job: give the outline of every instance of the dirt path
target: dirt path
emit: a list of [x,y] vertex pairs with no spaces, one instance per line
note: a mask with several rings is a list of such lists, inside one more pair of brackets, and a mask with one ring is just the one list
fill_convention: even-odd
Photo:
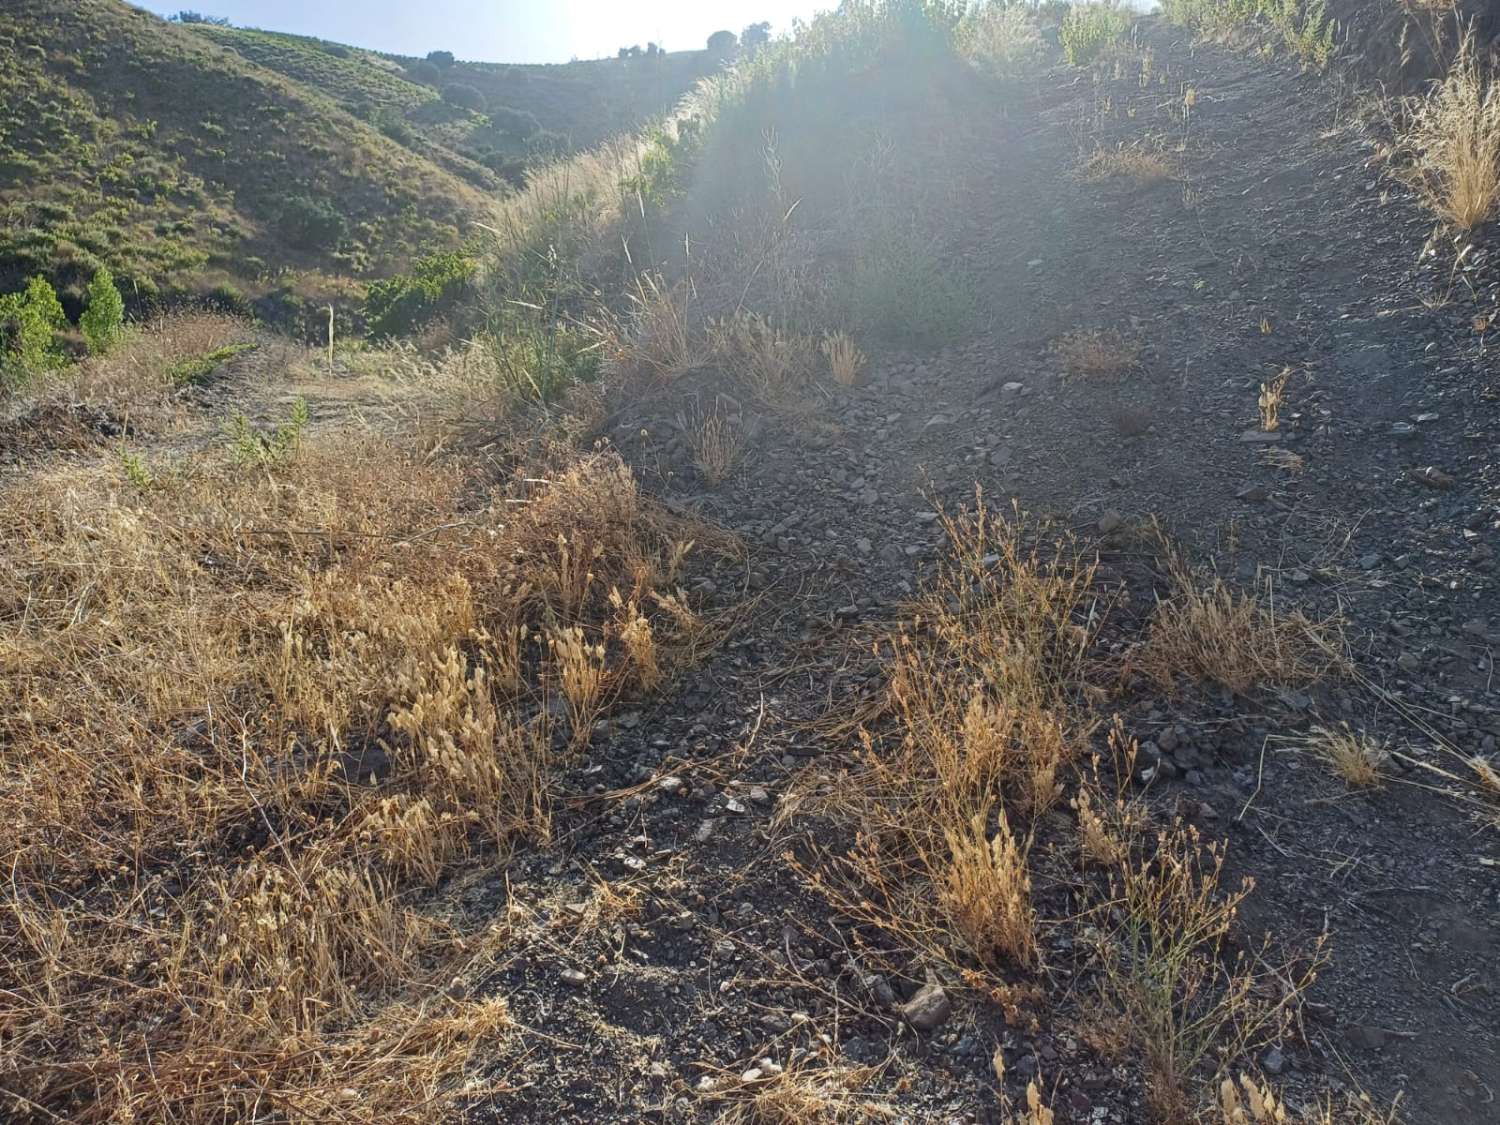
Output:
[[[622,721],[574,791],[632,795],[580,803],[564,830],[565,860],[540,854],[512,882],[557,885],[542,913],[584,893],[595,873],[642,890],[645,912],[551,958],[520,961],[498,982],[537,1042],[493,1119],[612,1121],[700,1119],[714,1104],[693,1093],[705,1076],[738,1074],[764,1057],[786,1058],[807,1018],[850,1063],[887,1066],[883,1085],[913,1120],[992,1120],[991,1057],[999,1042],[1014,1074],[1059,1077],[1058,1121],[1140,1121],[1140,1091],[1083,1048],[1063,1023],[1023,1035],[987,1012],[966,1011],[931,1036],[914,1036],[888,1008],[920,981],[872,982],[862,969],[855,934],[806,889],[781,856],[809,842],[771,824],[792,775],[831,752],[807,722],[856,699],[871,676],[855,642],[863,627],[891,619],[941,541],[931,497],[956,506],[980,483],[991,498],[1054,514],[1087,535],[1151,517],[1239,582],[1273,573],[1283,597],[1321,613],[1342,607],[1371,686],[1337,690],[1322,721],[1357,718],[1437,766],[1436,733],[1465,754],[1492,753],[1500,728],[1489,646],[1500,625],[1493,575],[1495,363],[1470,325],[1500,276],[1481,246],[1444,309],[1421,303],[1447,286],[1453,255],[1422,259],[1429,222],[1382,179],[1337,87],[1267,63],[1189,46],[1155,28],[1151,82],[1129,73],[1097,90],[1087,77],[1051,78],[1020,111],[977,132],[975,198],[956,263],[977,277],[985,327],[972,341],[937,354],[877,357],[868,384],[797,420],[765,414],[745,470],[716,490],[702,487],[662,417],[624,417],[616,431],[641,475],[673,502],[735,529],[751,546],[746,588],[761,597],[753,618],[663,707]],[[1486,968],[1500,955],[1500,850],[1460,803],[1412,784],[1352,797],[1279,738],[1307,730],[1315,701],[1300,696],[1244,701],[1207,691],[1176,699],[1126,697],[1126,721],[1164,753],[1163,805],[1189,796],[1258,885],[1246,921],[1294,940],[1331,930],[1335,961],[1316,988],[1305,1038],[1260,1060],[1284,1084],[1308,1073],[1351,1079],[1383,1098],[1405,1088],[1410,1122],[1500,1121],[1500,1002]],[[1152,133],[1178,139],[1178,177],[1148,186],[1076,179],[1078,122],[1104,147]],[[1140,372],[1104,386],[1062,381],[1048,342],[1074,327],[1118,327],[1146,344]],[[1259,383],[1291,367],[1281,442],[1307,462],[1296,476],[1263,464],[1241,434],[1255,427]],[[1457,479],[1448,489],[1427,488],[1412,472],[1432,464]],[[1129,550],[1105,538],[1106,572],[1130,572]]]

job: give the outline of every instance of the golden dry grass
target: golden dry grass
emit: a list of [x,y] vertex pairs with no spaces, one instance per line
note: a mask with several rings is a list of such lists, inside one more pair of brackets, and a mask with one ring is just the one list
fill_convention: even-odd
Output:
[[1260,385],[1260,392],[1257,402],[1260,418],[1261,429],[1266,432],[1272,432],[1279,429],[1281,408],[1285,400],[1285,392],[1292,373],[1291,368],[1285,368],[1269,381]]
[[1140,342],[1115,329],[1080,329],[1066,334],[1052,343],[1050,350],[1060,361],[1066,374],[1075,378],[1107,378],[1123,376],[1137,367],[1143,350]]
[[1176,170],[1170,160],[1159,150],[1143,144],[1122,144],[1114,148],[1098,148],[1081,159],[1078,175],[1086,182],[1096,183],[1117,179],[1124,179],[1143,186],[1167,182],[1177,177]]
[[1156,604],[1145,637],[1131,657],[1130,667],[1154,680],[1162,689],[1173,690],[1181,677],[1214,682],[1240,695],[1265,687],[1304,688],[1341,673],[1348,666],[1342,626],[1338,617],[1316,620],[1299,611],[1279,607],[1270,579],[1264,580],[1257,591],[1237,591],[1218,576],[1196,571],[1168,548],[1168,567],[1172,590]]
[[[12,1112],[81,1122],[246,1120],[270,1113],[297,1121],[430,1121],[462,1094],[461,1078],[476,1052],[496,1058],[510,1033],[504,1001],[449,989],[483,973],[506,948],[503,930],[467,932],[422,911],[414,895],[462,860],[500,856],[521,841],[547,839],[556,763],[588,740],[593,720],[615,695],[657,687],[695,641],[699,622],[675,584],[693,533],[650,506],[619,459],[556,449],[497,482],[467,459],[431,457],[427,439],[310,430],[285,456],[245,465],[218,442],[150,451],[151,487],[138,487],[109,450],[30,468],[0,490],[0,810],[10,827],[0,851],[8,876],[0,896],[0,1103]],[[118,383],[128,398],[147,380]]]
[[1242,1073],[1237,1083],[1227,1075],[1220,1084],[1217,1101],[1211,1112],[1209,1125],[1397,1125],[1398,1104],[1385,1111],[1378,1110],[1367,1096],[1350,1094],[1340,1103],[1327,1099],[1298,1111],[1290,1109],[1266,1080]]
[[889,728],[879,738],[864,730],[858,767],[819,802],[824,811],[855,826],[860,841],[847,862],[818,880],[833,897],[896,937],[940,958],[959,950],[987,969],[1034,966],[1038,958],[1027,839],[1012,828],[1016,816],[1037,817],[1059,801],[1065,767],[1085,752],[1092,723],[1083,704],[1084,660],[1090,634],[1088,604],[1093,565],[1071,540],[1031,541],[1029,524],[991,512],[980,496],[973,509],[945,519],[950,542],[948,561],[916,605],[913,620],[880,651],[888,667],[888,687],[877,714]]
[[817,345],[810,336],[786,330],[758,314],[742,311],[709,326],[709,336],[712,352],[728,373],[741,381],[755,394],[768,403],[777,404],[795,397],[811,380],[816,364]]
[[843,386],[852,386],[856,384],[866,361],[865,357],[848,334],[843,332],[834,332],[825,336],[820,349],[829,361],[831,372],[835,382]]
[[1467,231],[1489,220],[1500,206],[1500,82],[1488,72],[1471,34],[1467,37],[1446,78],[1424,97],[1412,99],[1405,104],[1405,122],[1400,126],[1399,141],[1409,159],[1404,174],[1430,208],[1445,221]]
[[1355,731],[1344,724],[1337,728],[1319,726],[1312,729],[1307,742],[1309,751],[1329,769],[1352,788],[1369,788],[1382,784],[1385,765],[1389,757],[1381,743],[1364,733]]

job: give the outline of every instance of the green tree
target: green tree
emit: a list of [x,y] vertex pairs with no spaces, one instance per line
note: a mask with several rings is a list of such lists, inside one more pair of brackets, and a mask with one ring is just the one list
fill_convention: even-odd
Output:
[[108,268],[101,266],[95,273],[89,285],[87,307],[80,318],[79,325],[90,353],[98,356],[109,350],[119,338],[123,327],[124,303]]
[[41,275],[31,278],[23,292],[0,296],[0,336],[8,341],[6,366],[23,376],[60,366],[65,359],[54,338],[56,332],[67,326],[66,315],[51,285]]

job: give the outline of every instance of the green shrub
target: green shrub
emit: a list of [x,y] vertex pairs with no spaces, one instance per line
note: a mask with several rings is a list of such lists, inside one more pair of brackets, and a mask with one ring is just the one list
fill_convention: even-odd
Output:
[[347,227],[344,218],[328,203],[305,196],[296,196],[287,200],[282,207],[278,221],[278,230],[286,241],[295,248],[306,250],[324,250],[334,248],[344,236]]
[[406,68],[406,75],[412,81],[422,85],[435,86],[442,80],[442,73],[438,66],[426,60],[419,60]]
[[947,343],[968,333],[976,317],[976,304],[970,289],[947,268],[932,239],[914,223],[886,220],[861,231],[863,244],[840,288],[846,316],[862,335],[931,345]]
[[1087,3],[1072,6],[1063,19],[1059,32],[1059,42],[1069,63],[1076,66],[1089,65],[1102,50],[1122,37],[1128,30],[1132,21],[1130,13],[1111,4],[1101,3]]
[[363,310],[372,336],[384,337],[408,334],[436,316],[452,307],[476,271],[476,261],[471,255],[455,251],[430,254],[417,262],[411,273],[375,282],[368,289]]
[[482,112],[487,104],[484,96],[479,90],[472,86],[461,83],[454,83],[443,86],[440,97],[448,104],[476,112]]
[[174,363],[166,372],[167,381],[175,386],[199,385],[205,381],[226,362],[245,352],[254,350],[256,345],[252,343],[238,343],[228,345],[200,355],[192,356]]
[[88,287],[87,306],[80,318],[79,325],[90,353],[98,356],[109,350],[118,339],[123,329],[124,302],[107,267],[101,267],[94,274]]
[[32,277],[22,292],[0,296],[0,336],[6,343],[4,364],[7,382],[20,383],[33,374],[61,366],[65,359],[55,340],[55,334],[67,327],[67,318],[53,288],[42,276]]

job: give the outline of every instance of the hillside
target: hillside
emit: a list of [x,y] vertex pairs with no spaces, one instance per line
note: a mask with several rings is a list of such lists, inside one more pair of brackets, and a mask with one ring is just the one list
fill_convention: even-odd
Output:
[[[1500,880],[1500,360],[1500,28],[1395,0],[1292,0],[1169,0],[1146,16],[1110,4],[957,6],[944,0],[851,0],[707,80],[672,119],[572,156],[499,201],[453,326],[396,343],[345,336],[313,347],[246,319],[198,309],[124,322],[108,276],[95,275],[72,360],[74,327],[41,282],[0,301],[0,1057],[0,1117],[9,1122],[558,1125],[1491,1125],[1500,1070]],[[429,314],[422,271],[384,294]],[[1427,54],[1380,52],[1382,27],[1430,44]],[[340,83],[407,96],[362,71]]]
[[[169,23],[117,0],[24,0],[0,10],[0,293],[40,271],[54,280],[75,314],[82,286],[100,261],[111,266],[135,306],[211,292],[224,307],[250,307],[277,322],[295,324],[302,306],[358,301],[358,283],[399,272],[420,252],[457,247],[509,189],[496,168],[518,182],[527,164],[632,125],[670,104],[698,74],[697,56],[675,57],[648,71],[619,62],[558,67],[458,67],[454,76],[486,91],[488,114],[446,104],[433,87],[407,81],[398,62],[352,48],[263,32]],[[536,119],[502,114],[502,98]]]
[[[390,56],[315,39],[267,31],[196,23],[190,29],[266,68],[325,93],[347,110],[409,147],[440,160],[457,155],[520,183],[528,161],[538,156],[584,149],[670,110],[695,83],[718,66],[706,51],[685,51],[646,57],[584,61],[555,65],[493,64]],[[457,88],[457,102],[443,99],[442,91]]]

